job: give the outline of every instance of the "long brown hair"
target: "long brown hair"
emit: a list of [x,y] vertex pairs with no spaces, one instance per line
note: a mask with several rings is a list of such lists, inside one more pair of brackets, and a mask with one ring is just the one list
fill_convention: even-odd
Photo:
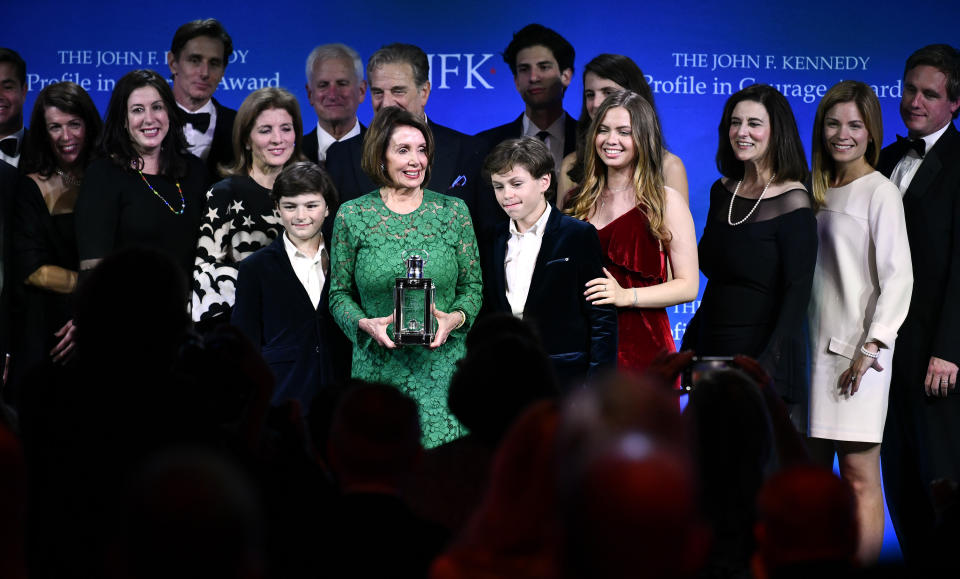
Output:
[[664,151],[658,118],[651,104],[638,94],[631,91],[620,91],[609,96],[603,103],[592,121],[587,135],[585,151],[585,178],[579,190],[570,201],[569,214],[578,219],[586,220],[596,212],[607,178],[607,169],[597,152],[595,144],[599,127],[609,110],[618,107],[624,108],[629,113],[631,124],[631,136],[637,155],[634,165],[633,180],[636,204],[645,214],[649,224],[651,233],[657,240],[670,241],[670,233],[664,224],[665,201],[665,191],[662,171]]
[[826,113],[837,104],[851,102],[856,105],[869,135],[870,140],[867,146],[864,158],[869,165],[875,168],[879,160],[880,149],[879,145],[883,138],[882,115],[878,98],[870,87],[862,82],[847,80],[838,83],[828,90],[818,105],[813,128],[812,147],[812,186],[814,199],[818,207],[822,207],[826,201],[825,193],[836,172],[836,165],[823,141],[823,127]]
[[301,142],[303,137],[301,116],[298,103],[295,97],[285,89],[273,87],[265,87],[252,92],[245,98],[238,111],[234,122],[232,140],[234,159],[229,165],[221,165],[218,169],[223,176],[238,175],[248,175],[253,165],[252,153],[247,146],[250,140],[250,136],[261,113],[271,109],[285,110],[291,117],[295,134],[295,143],[294,150],[285,165],[308,160],[302,155]]

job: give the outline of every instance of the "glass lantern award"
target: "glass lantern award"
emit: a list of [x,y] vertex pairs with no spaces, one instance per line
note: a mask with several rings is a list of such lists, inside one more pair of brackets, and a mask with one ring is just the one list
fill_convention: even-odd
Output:
[[428,345],[434,341],[436,321],[433,314],[434,286],[431,278],[423,278],[423,267],[426,261],[420,254],[412,254],[404,260],[406,267],[406,277],[396,278],[394,294],[395,311],[393,341],[398,345]]

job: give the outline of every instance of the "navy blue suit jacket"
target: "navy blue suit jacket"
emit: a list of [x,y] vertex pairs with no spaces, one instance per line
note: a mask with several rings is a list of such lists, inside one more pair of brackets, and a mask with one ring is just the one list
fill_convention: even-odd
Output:
[[[478,133],[476,137],[481,140],[484,157],[499,143],[512,138],[519,138],[523,136],[523,113],[513,121]],[[565,156],[575,151],[576,147],[576,139],[577,121],[564,111],[564,148],[563,155]]]
[[[592,305],[583,295],[587,281],[603,276],[601,247],[596,229],[590,224],[565,215],[551,208],[531,280],[530,289],[524,308],[524,318],[538,330],[546,351],[551,357],[558,375],[564,382],[591,374],[602,368],[615,368],[617,356],[617,315],[615,307]],[[487,312],[512,312],[507,298],[504,263],[509,235],[509,222],[505,221],[499,227],[488,251],[484,252],[484,307]]]
[[[308,160],[315,163],[320,163],[319,158],[319,146],[316,125],[311,132],[304,135],[301,142],[301,150]],[[360,129],[360,137],[362,138],[368,128],[358,121]]]
[[[500,225],[506,221],[506,216],[495,200],[491,184],[487,179],[477,190],[477,206],[476,213],[484,216],[479,226],[475,226],[478,238],[483,241],[494,235]],[[475,135],[479,146],[482,167],[482,160],[500,143],[508,139],[519,138],[523,136],[523,113],[513,121],[481,132]],[[564,156],[574,152],[576,147],[576,141],[577,121],[564,111]],[[555,167],[555,171],[559,171],[559,167]]]
[[309,296],[293,270],[281,235],[269,245],[249,256],[239,264],[235,302],[230,322],[239,328],[257,346],[276,376],[276,386],[271,404],[278,405],[289,399],[299,400],[306,411],[319,389],[341,383],[347,369],[342,360],[350,360],[343,350],[346,338],[335,324],[328,310],[329,272],[326,278],[318,307],[314,308]]
[[[430,181],[424,188],[462,199],[466,203],[474,222],[484,219],[476,211],[476,189],[480,171],[479,151],[474,138],[428,120],[428,124],[434,137],[435,149]],[[357,198],[378,188],[361,168],[361,158],[366,128],[361,126],[361,135],[332,144],[328,150],[325,167],[337,189],[341,203]]]

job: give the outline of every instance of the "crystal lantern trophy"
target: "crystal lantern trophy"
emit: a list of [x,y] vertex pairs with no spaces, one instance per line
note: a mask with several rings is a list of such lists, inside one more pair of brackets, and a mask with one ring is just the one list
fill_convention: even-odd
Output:
[[434,341],[436,321],[433,314],[434,286],[431,278],[423,278],[423,267],[426,261],[420,254],[412,254],[404,260],[406,267],[406,277],[396,277],[394,296],[395,310],[393,340],[398,345],[428,345]]

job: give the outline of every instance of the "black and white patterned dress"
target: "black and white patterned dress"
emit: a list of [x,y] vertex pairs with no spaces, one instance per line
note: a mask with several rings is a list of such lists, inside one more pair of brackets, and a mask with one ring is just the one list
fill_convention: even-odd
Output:
[[235,288],[239,262],[254,252],[270,244],[282,231],[282,226],[270,195],[270,190],[261,186],[250,176],[230,176],[214,185],[206,194],[206,210],[202,218],[193,275],[192,314],[194,322],[210,319],[230,312],[235,300]]

